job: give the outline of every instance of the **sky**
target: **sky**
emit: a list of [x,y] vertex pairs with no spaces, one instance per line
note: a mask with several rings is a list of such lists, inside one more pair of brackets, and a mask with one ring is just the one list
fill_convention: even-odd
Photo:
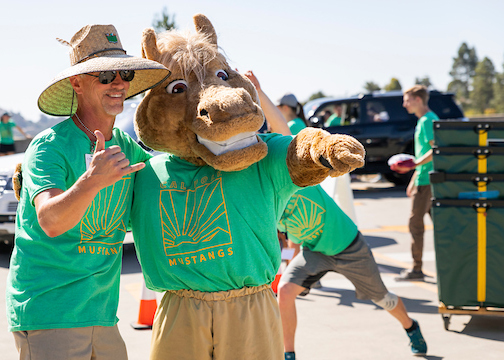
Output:
[[0,84],[0,109],[19,113],[28,120],[38,121],[41,114],[37,106],[37,98],[54,77],[69,66],[68,49],[54,39],[58,37],[68,41],[79,29],[88,24],[113,24],[117,30],[124,48],[131,55],[140,56],[141,34],[165,8],[173,16],[179,29],[194,31],[192,16],[200,12],[210,19],[218,36],[218,43],[226,55],[231,66],[242,72],[252,69],[258,78],[265,93],[274,101],[286,93],[294,93],[300,102],[304,102],[313,94],[320,91],[329,96],[343,96],[361,93],[366,82],[372,81],[383,87],[394,77],[398,79],[404,89],[414,85],[415,78],[429,77],[435,88],[445,91],[451,79],[449,72],[459,47],[464,42],[475,49],[480,60],[486,56],[492,61],[497,71],[503,72],[504,54],[503,22],[504,0],[417,1],[375,0],[346,1],[332,0],[247,0],[188,0],[172,2],[147,0],[98,1],[94,0],[78,1],[34,0],[11,1],[0,0],[0,62],[2,73]]

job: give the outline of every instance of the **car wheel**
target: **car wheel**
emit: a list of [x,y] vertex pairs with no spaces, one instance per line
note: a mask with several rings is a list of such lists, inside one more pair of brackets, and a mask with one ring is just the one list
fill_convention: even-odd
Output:
[[411,171],[405,174],[401,174],[394,172],[384,173],[383,175],[387,181],[388,181],[398,186],[402,186],[408,184],[413,174],[413,171]]

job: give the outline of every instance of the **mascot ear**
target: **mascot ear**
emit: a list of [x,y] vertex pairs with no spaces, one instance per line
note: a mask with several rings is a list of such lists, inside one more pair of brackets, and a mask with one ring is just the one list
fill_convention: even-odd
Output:
[[147,28],[143,31],[142,38],[142,57],[151,60],[159,62],[160,57],[160,53],[157,46],[156,34],[153,28]]
[[217,37],[216,33],[212,24],[206,16],[202,14],[196,14],[198,15],[194,15],[193,19],[196,30],[200,33],[205,34],[208,38],[210,43],[211,43],[217,46]]

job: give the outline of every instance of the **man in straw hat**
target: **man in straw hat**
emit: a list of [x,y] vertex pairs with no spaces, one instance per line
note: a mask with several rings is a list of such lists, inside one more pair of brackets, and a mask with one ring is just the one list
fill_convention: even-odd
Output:
[[123,239],[127,230],[135,172],[143,168],[149,155],[125,133],[113,127],[116,115],[122,112],[124,100],[160,84],[169,76],[170,71],[157,62],[127,55],[123,49],[116,30],[113,25],[88,25],[77,32],[69,42],[57,39],[70,47],[71,67],[59,74],[42,93],[38,100],[39,109],[47,114],[69,118],[37,135],[27,149],[22,167],[23,182],[17,216],[15,246],[12,254],[6,294],[9,330],[13,332],[20,359],[127,359],[126,348],[116,325]]

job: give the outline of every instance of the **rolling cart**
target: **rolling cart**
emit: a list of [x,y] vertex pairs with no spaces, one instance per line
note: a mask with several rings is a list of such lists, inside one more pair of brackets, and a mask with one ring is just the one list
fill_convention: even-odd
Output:
[[491,121],[483,122],[439,120],[434,122],[433,171],[430,175],[433,196],[432,203],[432,215],[434,227],[434,239],[438,280],[439,310],[446,330],[448,330],[452,315],[481,315],[504,316],[504,215],[504,122]]

